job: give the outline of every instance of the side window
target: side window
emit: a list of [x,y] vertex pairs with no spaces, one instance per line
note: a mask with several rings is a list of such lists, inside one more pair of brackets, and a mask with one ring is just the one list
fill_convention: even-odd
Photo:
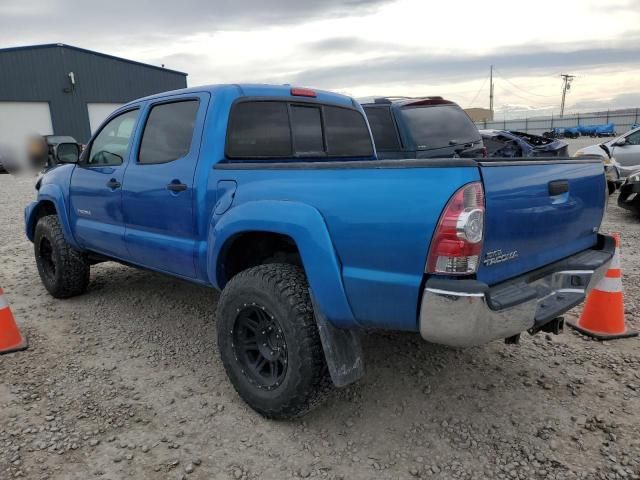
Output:
[[390,108],[386,107],[372,107],[364,109],[367,116],[374,140],[377,151],[399,151],[401,147],[394,122],[391,113]]
[[369,156],[373,155],[373,147],[369,131],[363,115],[359,111],[330,106],[324,106],[326,135],[329,156],[341,156],[348,157]]
[[124,113],[112,119],[99,133],[92,142],[87,160],[87,166],[118,166],[122,164],[129,145],[139,111],[140,110],[136,109]]
[[291,120],[295,150],[298,155],[307,155],[318,154],[324,156],[325,152],[322,129],[321,111],[319,107],[309,106],[291,105]]
[[627,136],[626,138],[626,142],[631,145],[640,145],[640,131],[634,133]]
[[244,102],[237,104],[234,108],[231,116],[227,142],[227,153],[229,157],[244,158],[286,157],[292,156],[291,133],[289,123],[287,103],[270,101]]
[[171,103],[161,104],[152,107],[144,128],[138,159],[139,164],[155,164],[171,162],[187,155],[190,150],[199,102],[198,100],[189,100]]

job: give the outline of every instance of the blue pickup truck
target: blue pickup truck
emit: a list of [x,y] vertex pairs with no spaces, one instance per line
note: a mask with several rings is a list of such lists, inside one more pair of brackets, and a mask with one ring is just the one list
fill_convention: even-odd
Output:
[[26,234],[34,244],[36,264],[46,290],[57,299],[82,294],[88,286],[91,264],[113,261],[157,271],[222,290],[215,319],[222,364],[239,395],[254,409],[269,418],[297,417],[319,402],[332,385],[343,386],[362,377],[364,365],[359,331],[366,329],[387,329],[419,332],[426,341],[460,347],[478,345],[501,338],[514,342],[522,331],[558,330],[560,315],[580,302],[610,264],[614,247],[612,238],[598,233],[607,197],[601,160],[588,158],[518,159],[426,158],[378,159],[363,108],[348,96],[287,86],[220,85],[167,92],[131,102],[109,116],[80,155],[76,143],[57,146],[58,164],[37,182],[37,200],[25,209]]

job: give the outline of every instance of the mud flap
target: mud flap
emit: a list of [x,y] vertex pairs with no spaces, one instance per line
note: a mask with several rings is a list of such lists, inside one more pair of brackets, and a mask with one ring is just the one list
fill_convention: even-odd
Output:
[[336,387],[344,387],[359,380],[364,374],[363,354],[360,336],[356,330],[348,329],[340,329],[333,326],[323,314],[310,291],[310,295],[314,310],[314,314],[316,319],[325,356],[331,378]]

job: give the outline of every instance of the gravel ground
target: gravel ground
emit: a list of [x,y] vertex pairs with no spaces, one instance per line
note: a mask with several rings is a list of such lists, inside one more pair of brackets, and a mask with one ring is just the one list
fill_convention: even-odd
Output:
[[[33,196],[32,181],[0,174],[0,281],[17,321],[31,343],[29,350],[0,357],[0,478],[57,479],[278,479],[301,478],[352,479],[496,479],[640,479],[640,353],[637,338],[599,343],[569,331],[559,336],[524,336],[518,347],[497,342],[482,347],[454,350],[425,343],[415,334],[371,333],[365,337],[366,377],[358,384],[335,392],[326,405],[301,420],[289,422],[266,421],[244,405],[225,378],[214,341],[216,293],[212,290],[110,262],[93,267],[89,293],[63,302],[49,297],[39,280],[30,244],[23,235],[22,208]],[[612,197],[603,231],[621,231],[627,320],[630,327],[640,327],[639,220],[616,206]]]

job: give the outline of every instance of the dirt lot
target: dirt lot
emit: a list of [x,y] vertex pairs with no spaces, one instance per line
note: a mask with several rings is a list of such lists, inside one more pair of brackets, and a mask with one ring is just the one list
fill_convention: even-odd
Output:
[[[214,343],[216,293],[209,289],[111,263],[93,267],[89,293],[63,302],[49,297],[39,281],[30,244],[23,235],[22,207],[33,198],[32,181],[0,174],[0,280],[15,316],[32,344],[26,352],[0,356],[0,478],[57,479],[286,479],[290,478],[363,479],[473,479],[496,478],[511,479],[640,478],[640,354],[638,338],[600,344],[570,331],[560,336],[524,336],[519,347],[496,342],[486,346],[457,351],[424,343],[416,334],[370,333],[365,340],[367,375],[360,383],[334,393],[327,404],[303,419],[291,422],[266,421],[244,405],[226,380]],[[603,231],[621,231],[627,320],[631,327],[640,328],[640,220],[619,209],[612,198]]]

